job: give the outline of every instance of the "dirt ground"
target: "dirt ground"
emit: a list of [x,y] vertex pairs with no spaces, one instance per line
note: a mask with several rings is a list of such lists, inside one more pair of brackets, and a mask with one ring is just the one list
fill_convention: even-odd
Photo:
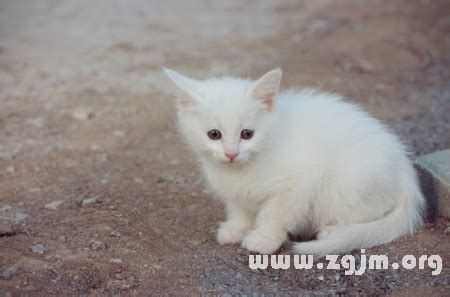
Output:
[[[248,253],[236,246],[219,246],[215,240],[215,230],[224,215],[222,206],[204,191],[198,171],[175,129],[174,90],[159,68],[164,65],[200,79],[209,75],[229,74],[256,77],[279,65],[284,71],[282,87],[311,86],[342,93],[363,106],[397,132],[411,148],[412,156],[450,147],[450,1],[387,0],[243,1],[46,1],[0,1],[0,221],[6,229],[0,238],[0,296],[127,295],[141,296],[152,295],[246,294],[347,295],[444,296],[450,294],[449,255],[449,221],[441,218],[411,237],[383,246],[367,250],[367,254],[387,254],[391,260],[400,261],[403,255],[440,254],[444,266],[440,275],[433,276],[430,269],[371,270],[361,276],[345,276],[343,270],[281,270],[253,271],[248,268]],[[292,253],[288,244],[281,252]]]

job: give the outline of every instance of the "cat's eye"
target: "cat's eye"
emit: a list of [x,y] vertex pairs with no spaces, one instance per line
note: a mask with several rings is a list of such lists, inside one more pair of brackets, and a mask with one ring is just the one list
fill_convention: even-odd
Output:
[[221,137],[222,136],[220,131],[216,129],[212,129],[207,132],[208,137],[213,140],[219,140]]
[[247,140],[252,138],[254,134],[254,131],[253,130],[245,129],[241,131],[241,137],[242,139],[246,139]]

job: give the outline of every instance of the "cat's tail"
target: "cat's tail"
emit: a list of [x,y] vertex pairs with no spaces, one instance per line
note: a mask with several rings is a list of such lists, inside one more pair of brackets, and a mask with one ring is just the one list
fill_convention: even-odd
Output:
[[410,174],[406,175],[402,186],[402,195],[397,206],[390,212],[378,220],[365,223],[352,224],[340,227],[332,227],[329,232],[317,240],[295,243],[293,247],[294,251],[299,254],[310,254],[318,257],[322,257],[329,254],[338,254],[348,252],[355,249],[367,248],[389,242],[405,235],[412,234],[416,229],[422,225],[423,221],[424,199],[418,185],[416,175],[412,167]]

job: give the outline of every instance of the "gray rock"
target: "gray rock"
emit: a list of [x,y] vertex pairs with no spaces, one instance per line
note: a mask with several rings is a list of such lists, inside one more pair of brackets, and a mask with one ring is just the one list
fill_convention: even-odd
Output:
[[55,210],[60,206],[62,205],[64,201],[62,200],[58,200],[54,201],[45,205],[45,207],[46,209]]
[[82,207],[94,204],[100,203],[100,199],[99,201],[98,196],[94,197],[88,198],[81,200],[81,203],[80,203]]
[[442,215],[450,219],[450,150],[444,150],[421,156],[416,160],[416,164],[419,174],[422,190],[427,200],[429,210],[428,217],[431,221],[438,215]]
[[20,263],[17,263],[7,269],[3,272],[3,277],[5,280],[9,280],[16,274],[20,271],[21,267]]
[[90,245],[91,249],[96,250],[106,250],[107,246],[104,242],[93,240],[91,240]]
[[444,234],[450,234],[450,227],[448,227],[444,230]]
[[121,238],[122,236],[120,232],[116,230],[114,230],[109,234],[114,237]]
[[117,264],[121,264],[123,261],[120,259],[116,258],[112,258],[108,261],[111,263]]
[[42,244],[36,244],[32,246],[31,249],[33,253],[42,254],[44,253],[45,249],[44,245]]
[[75,110],[74,110],[71,115],[73,119],[79,120],[81,121],[91,119],[94,117],[94,113],[88,108],[79,108]]
[[188,243],[194,246],[200,245],[202,242],[201,240],[190,240],[192,241],[188,241]]

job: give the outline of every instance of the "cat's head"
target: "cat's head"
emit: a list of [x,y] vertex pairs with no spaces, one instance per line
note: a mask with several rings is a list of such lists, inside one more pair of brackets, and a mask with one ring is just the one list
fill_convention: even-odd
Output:
[[165,72],[178,87],[181,91],[177,103],[178,111],[179,127],[188,142],[200,158],[227,166],[234,167],[242,165],[256,157],[266,146],[267,134],[271,128],[276,112],[276,102],[282,73],[280,69],[270,71],[257,80],[253,81],[230,77],[213,78],[201,81],[189,78],[172,70],[163,68]]

